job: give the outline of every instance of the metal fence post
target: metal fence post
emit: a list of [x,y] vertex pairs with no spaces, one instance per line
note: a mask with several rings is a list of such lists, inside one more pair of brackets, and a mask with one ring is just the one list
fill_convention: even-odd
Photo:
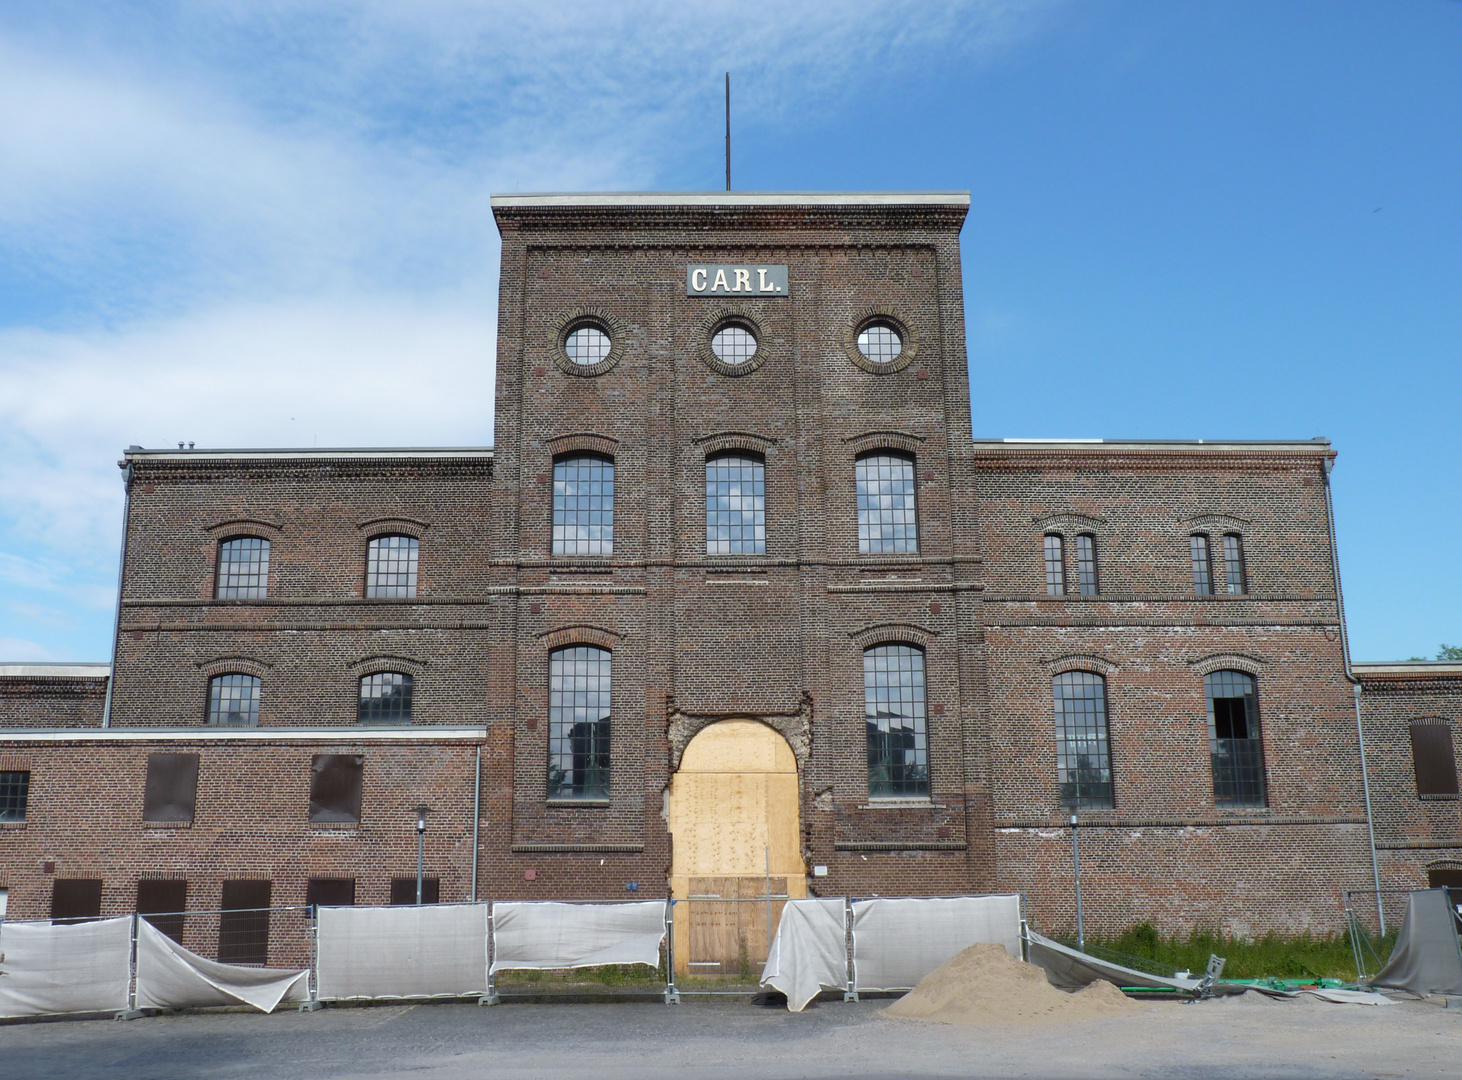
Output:
[[494,957],[494,938],[493,905],[491,901],[485,901],[485,906],[487,914],[487,963],[488,969],[486,987],[486,993],[479,997],[478,1004],[484,1006],[499,1005],[501,1000],[496,988],[495,977],[492,966]]
[[309,965],[307,978],[308,992],[307,1000],[298,1007],[300,1012],[312,1012],[322,1010],[323,1004],[318,997],[319,966],[317,941],[318,935],[318,904],[308,906],[306,914],[307,923],[306,932],[309,949]]
[[132,1020],[144,1017],[145,1013],[137,1007],[137,965],[139,926],[139,914],[134,911],[131,916],[129,955],[128,990],[126,1007],[115,1015],[114,1019],[120,1021]]
[[666,1005],[680,1005],[680,995],[675,982],[674,931],[674,907],[676,900],[667,896],[665,911],[666,941],[666,958],[667,968],[664,1001]]
[[854,952],[853,937],[853,917],[852,902],[850,898],[845,895],[844,899],[845,915],[845,941],[847,982],[844,994],[844,1002],[857,1002],[859,997],[855,984]]

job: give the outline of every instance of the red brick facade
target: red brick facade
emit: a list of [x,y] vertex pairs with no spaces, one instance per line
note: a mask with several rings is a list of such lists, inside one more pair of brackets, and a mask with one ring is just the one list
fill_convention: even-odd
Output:
[[[471,893],[476,752],[481,751],[478,896],[508,899],[664,896],[671,858],[664,793],[689,738],[717,719],[752,716],[784,734],[798,759],[804,855],[822,895],[1023,891],[1037,926],[1063,932],[1074,922],[1068,814],[1058,797],[1052,677],[1079,669],[1105,678],[1114,808],[1079,812],[1087,927],[1112,930],[1146,918],[1165,928],[1335,928],[1341,890],[1369,888],[1370,862],[1351,690],[1346,678],[1325,495],[1329,444],[972,442],[958,242],[963,196],[901,197],[499,198],[494,205],[503,238],[494,450],[426,451],[132,451],[126,571],[110,723],[119,735],[39,743],[18,729],[99,725],[74,693],[0,690],[5,756],[32,771],[27,822],[0,828],[0,878],[15,917],[45,916],[49,878],[80,864],[104,879],[107,910],[128,909],[141,873],[187,874],[190,906],[217,907],[218,883],[232,876],[271,875],[276,903],[301,903],[308,876],[356,876],[358,902],[382,902],[389,877],[414,868],[413,805],[432,804],[427,851],[446,901]],[[607,798],[569,801],[547,797],[549,654],[575,644],[612,653],[611,763]],[[927,683],[928,799],[870,799],[862,654],[888,642],[922,649]],[[1246,672],[1256,682],[1266,784],[1264,806],[1216,806],[1204,675],[1221,670]],[[614,461],[613,553],[571,557],[551,553],[554,461],[583,452]],[[705,462],[730,449],[765,463],[765,555],[706,554]],[[918,552],[859,554],[855,461],[878,450],[915,459]],[[155,830],[140,820],[146,750],[201,753],[197,819],[189,829]],[[364,811],[356,829],[313,829],[305,819],[312,753],[364,754]],[[258,734],[198,742],[210,677],[230,671],[262,679]],[[714,299],[686,295],[690,264],[787,265],[791,295]],[[365,597],[366,543],[383,533],[415,537],[421,554],[415,598]],[[270,540],[268,598],[214,600],[219,542],[245,534]],[[403,734],[356,725],[359,678],[378,670],[414,676],[413,725]],[[1247,583],[1241,595],[1194,595],[1191,534],[1242,535]],[[1098,594],[1048,596],[1042,550],[1046,534],[1095,539]],[[730,369],[709,350],[710,333],[727,318],[756,332],[756,361]],[[586,318],[609,334],[614,350],[591,370],[563,355],[564,333]],[[873,317],[900,328],[905,351],[883,368],[858,353],[855,333]],[[1460,841],[1455,805],[1427,811],[1427,839]],[[1451,717],[1455,686],[1426,708]]]

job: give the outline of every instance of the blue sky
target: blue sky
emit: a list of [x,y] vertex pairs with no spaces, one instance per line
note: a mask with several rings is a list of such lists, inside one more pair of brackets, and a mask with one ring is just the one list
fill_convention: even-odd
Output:
[[1462,458],[1455,427],[1462,385],[1462,3],[1448,0],[1180,3],[1133,0],[850,0],[844,3],[475,3],[464,0],[246,0],[165,4],[8,0],[0,23],[0,661],[107,658],[122,500],[115,462],[123,446],[490,444],[497,250],[488,194],[516,190],[714,189],[721,185],[721,72],[733,70],[734,182],[741,189],[970,189],[963,247],[975,434],[983,436],[1331,438],[1341,453],[1334,478],[1353,652],[1364,660],[1433,654],[1439,642],[1461,643]]

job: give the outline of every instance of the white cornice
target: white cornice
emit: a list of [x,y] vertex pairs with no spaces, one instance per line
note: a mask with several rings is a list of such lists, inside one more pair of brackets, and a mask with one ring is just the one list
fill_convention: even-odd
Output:
[[969,191],[801,192],[614,192],[592,193],[532,193],[493,195],[490,204],[495,208],[535,208],[548,207],[581,208],[609,207],[618,208],[731,207],[764,207],[949,206],[969,207],[970,199]]
[[252,728],[199,727],[29,729],[19,728],[0,729],[0,744],[88,742],[242,742],[265,743],[379,743],[484,741],[487,736],[487,728],[479,726],[354,726],[286,727],[276,726]]

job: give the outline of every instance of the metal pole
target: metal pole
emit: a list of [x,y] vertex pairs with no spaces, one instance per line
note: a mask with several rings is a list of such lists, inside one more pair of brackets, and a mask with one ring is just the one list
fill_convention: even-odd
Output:
[[1374,884],[1376,891],[1376,903],[1380,935],[1384,936],[1386,931],[1373,821],[1364,736],[1361,715],[1361,705],[1362,685],[1357,680],[1353,685],[1356,727],[1361,765],[1361,771]]
[[1084,927],[1080,878],[1079,854],[1077,830],[1078,824],[1077,814],[1073,812],[1070,817],[1072,844],[1078,938],[1078,946],[1081,951],[1085,952],[1084,939]]
[[731,191],[731,147],[730,124],[730,80],[728,71],[725,75],[725,147],[726,191]]
[[421,905],[423,901],[423,868],[424,846],[424,835],[425,829],[418,825],[418,862],[416,880],[416,905]]

